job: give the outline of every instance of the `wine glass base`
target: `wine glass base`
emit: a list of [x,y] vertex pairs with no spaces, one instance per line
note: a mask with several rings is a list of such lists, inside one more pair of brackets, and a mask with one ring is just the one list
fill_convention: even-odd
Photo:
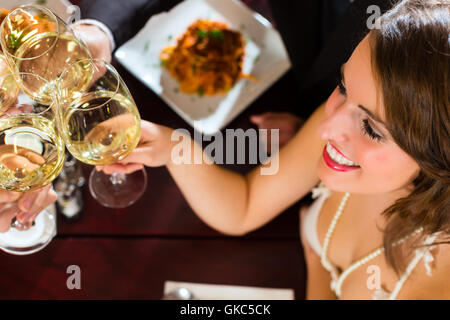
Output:
[[0,233],[0,249],[10,254],[19,255],[28,255],[40,251],[48,245],[56,234],[56,220],[55,215],[44,209],[35,219],[35,225],[28,230],[24,231],[18,230],[14,228],[10,228],[10,230],[4,233]]
[[144,168],[129,174],[123,175],[115,181],[112,179],[112,175],[108,175],[100,171],[93,169],[90,175],[89,182],[89,188],[92,195],[99,203],[108,208],[124,208],[129,206],[136,202],[144,193],[147,185],[147,174]]

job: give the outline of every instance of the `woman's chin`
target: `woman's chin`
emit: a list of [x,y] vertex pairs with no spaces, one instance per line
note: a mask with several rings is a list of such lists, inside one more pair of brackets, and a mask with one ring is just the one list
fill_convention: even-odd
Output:
[[318,163],[317,172],[318,176],[322,183],[329,189],[338,192],[352,192],[355,188],[355,184],[357,184],[355,176],[354,177],[355,172],[339,172],[334,170],[330,168],[325,164],[323,160]]

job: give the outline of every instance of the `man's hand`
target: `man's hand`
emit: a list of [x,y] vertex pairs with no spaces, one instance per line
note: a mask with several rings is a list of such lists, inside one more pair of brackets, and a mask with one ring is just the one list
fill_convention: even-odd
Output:
[[102,59],[110,63],[112,58],[111,54],[112,48],[108,36],[99,28],[97,26],[85,24],[73,25],[72,28],[78,37],[83,40],[91,54],[92,58]]
[[260,115],[254,115],[250,117],[250,121],[258,126],[258,129],[267,129],[267,141],[263,141],[269,153],[271,152],[271,138],[270,129],[279,129],[279,146],[280,148],[288,142],[297,132],[303,124],[304,120],[292,114],[286,112],[280,113],[268,112]]

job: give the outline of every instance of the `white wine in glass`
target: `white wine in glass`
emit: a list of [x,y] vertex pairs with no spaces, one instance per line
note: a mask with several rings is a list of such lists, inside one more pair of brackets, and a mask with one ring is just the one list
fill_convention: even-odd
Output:
[[[138,144],[140,137],[140,116],[135,103],[128,89],[122,79],[112,65],[100,59],[78,61],[69,66],[62,72],[58,81],[58,91],[62,104],[60,111],[64,138],[67,148],[74,157],[85,163],[93,165],[110,165],[125,158]],[[93,170],[91,174],[89,184],[92,195],[104,206],[116,208],[121,208],[131,205],[144,193],[146,185],[146,173],[144,169],[128,175],[120,174],[107,175],[99,171]],[[92,80],[85,91],[74,91],[74,82],[83,81],[83,75],[79,74],[80,67],[92,74]]]
[[[56,100],[49,105],[43,105],[32,96],[19,89],[16,99],[12,104],[1,106],[3,111],[0,115],[0,187],[10,191],[27,191],[37,189],[47,185],[56,178],[62,168],[64,160],[64,143],[57,127],[57,104]],[[7,74],[0,77],[0,102],[10,98],[2,99],[3,95],[8,95],[8,89],[16,78],[36,78],[40,81],[44,81],[39,76],[23,73],[17,74]]]
[[[23,192],[38,189],[47,185],[55,179],[63,167],[64,159],[64,143],[59,131],[57,114],[58,104],[54,90],[51,85],[45,84],[50,92],[44,92],[46,96],[53,97],[49,105],[42,104],[36,94],[29,96],[22,88],[17,79],[34,79],[46,84],[45,80],[36,75],[25,73],[8,73],[0,77],[0,187],[7,190]],[[56,215],[44,209],[37,217],[33,223],[22,224],[15,217],[11,223],[11,227],[8,232],[0,234],[0,249],[12,254],[23,255],[33,253],[40,250],[46,246],[56,234]],[[19,212],[16,203],[0,207],[0,211],[14,209]]]
[[63,122],[67,133],[65,136],[69,150],[75,157],[86,163],[93,165],[104,165],[111,164],[126,157],[136,146],[139,140],[140,134],[140,119],[133,101],[128,97],[121,94],[109,91],[99,91],[86,94],[75,100],[65,110]]
[[[90,58],[89,52],[83,42],[78,39],[70,28],[58,17],[47,8],[35,5],[24,5],[10,12],[3,22],[0,28],[0,43],[10,68],[16,73],[25,72],[38,75],[53,85],[64,68],[69,64],[76,61]],[[52,98],[43,93],[48,92],[44,82],[40,82],[35,79],[23,79],[22,89],[30,94],[37,93],[42,103],[48,103]],[[73,90],[82,90],[90,84],[92,74],[80,68],[80,76],[84,76],[84,80],[79,82],[80,87]]]

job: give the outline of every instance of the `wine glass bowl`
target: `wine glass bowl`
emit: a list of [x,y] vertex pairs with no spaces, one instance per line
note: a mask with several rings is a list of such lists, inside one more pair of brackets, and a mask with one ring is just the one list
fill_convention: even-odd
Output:
[[[50,183],[58,175],[62,168],[64,160],[64,143],[57,124],[57,113],[58,103],[51,85],[44,79],[36,75],[28,73],[11,73],[0,76],[0,133],[0,188],[12,191],[26,191],[38,189]],[[44,94],[54,98],[49,105],[42,104],[39,94],[29,96],[20,85],[26,79],[35,82],[45,83],[49,91]],[[16,92],[14,102],[9,94],[10,90]]]
[[[68,66],[61,74],[58,81],[58,92],[61,102],[60,119],[67,148],[74,157],[85,163],[93,165],[110,165],[125,158],[138,144],[140,137],[140,116],[136,105],[129,91],[121,77],[112,65],[100,59],[79,60]],[[146,174],[145,170],[129,175],[117,174],[107,175],[93,169],[90,178],[89,185],[93,197],[106,207],[123,208],[133,203],[143,194],[146,184]],[[74,90],[74,88],[84,88],[84,90]]]
[[[44,79],[37,75],[29,73],[7,73],[0,76],[0,188],[12,191],[26,191],[35,190],[45,186],[55,179],[63,167],[65,147],[59,128],[57,115],[58,103],[55,93],[55,89]],[[56,214],[43,210],[33,222],[20,223],[15,217],[11,222],[11,227],[8,232],[0,233],[0,249],[8,253],[19,255],[31,254],[40,250],[46,246],[56,234]],[[23,83],[42,83],[46,91],[41,91],[31,94],[23,89]],[[17,203],[2,205],[0,212],[15,206],[18,213]],[[43,104],[42,100],[50,100],[49,104]],[[47,99],[42,99],[43,94]]]
[[[7,15],[0,27],[0,43],[6,58],[6,60],[13,72],[26,72],[38,75],[53,85],[64,68],[69,64],[75,61],[90,58],[89,52],[85,45],[78,39],[70,28],[60,18],[55,15],[48,9],[44,7],[36,5],[25,5],[15,9]],[[33,82],[29,82],[24,78],[23,89],[32,93],[41,92],[40,97],[43,103],[48,103],[51,97],[42,94],[48,90],[43,86],[47,83]]]
[[[140,117],[135,104],[128,90],[115,69],[110,65],[101,60],[81,60],[67,67],[61,74],[58,85],[58,91],[62,102],[61,109],[61,118],[66,146],[73,156],[88,164],[97,165],[105,165],[112,164],[126,157],[137,145],[140,135]],[[73,83],[79,83],[80,79],[86,81],[86,73],[90,74],[90,82],[85,91],[73,91]],[[85,72],[80,72],[81,68]]]

